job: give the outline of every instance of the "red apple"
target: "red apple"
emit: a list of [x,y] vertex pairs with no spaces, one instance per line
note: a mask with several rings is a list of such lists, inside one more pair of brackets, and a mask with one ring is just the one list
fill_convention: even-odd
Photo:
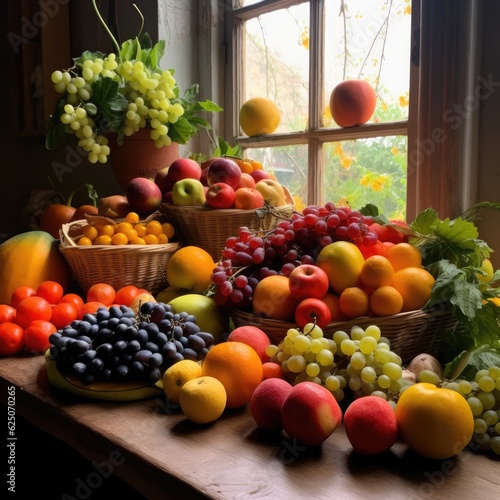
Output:
[[408,242],[408,235],[411,230],[409,224],[402,220],[396,219],[389,219],[389,223],[390,224],[386,225],[387,231],[387,235],[385,240],[396,244],[402,242]]
[[162,192],[171,191],[176,182],[187,178],[194,179],[199,181],[201,176],[202,171],[200,165],[194,160],[186,158],[179,158],[172,163],[168,168],[168,171],[165,180],[163,184],[164,188]]
[[253,177],[248,173],[242,173],[241,176],[240,184],[239,184],[238,188],[245,187],[254,188],[256,183]]
[[316,446],[322,444],[337,428],[340,424],[342,419],[342,412],[333,394],[323,386],[314,382],[304,381],[293,386],[282,405],[281,418],[284,431],[292,438],[307,446]]
[[208,167],[207,176],[208,185],[210,185],[222,182],[229,184],[234,189],[238,188],[241,178],[241,170],[236,162],[228,158],[221,157],[213,160]]
[[255,183],[263,179],[269,179],[270,177],[269,173],[267,171],[258,169],[259,170],[254,170],[248,174],[255,180]]
[[219,182],[209,186],[206,192],[206,206],[210,208],[223,209],[228,209],[234,206],[235,195],[235,191],[230,185],[223,182]]
[[158,170],[154,178],[155,185],[156,183],[160,189],[163,194],[167,191],[168,180],[167,179],[169,167],[165,167],[160,170]]
[[167,203],[171,204],[173,203],[172,196],[172,191],[166,191],[168,192],[164,192],[162,196],[162,203]]
[[263,196],[260,192],[253,188],[248,188],[244,187],[236,190],[235,193],[235,208],[240,209],[247,210],[251,210],[263,207],[265,205],[265,201]]
[[281,409],[282,405],[292,388],[292,385],[284,379],[276,378],[270,378],[262,381],[253,392],[249,405],[252,416],[259,427],[266,430],[276,430],[281,429],[282,425],[281,416]]
[[299,327],[303,329],[308,323],[314,323],[324,330],[331,321],[332,317],[331,311],[327,303],[321,299],[311,297],[301,300],[295,311],[295,321]]
[[302,299],[312,297],[320,299],[325,296],[329,289],[329,281],[327,273],[321,268],[315,265],[309,264],[302,264],[293,269],[289,276],[289,285],[290,291],[295,298]]
[[126,196],[130,206],[130,210],[138,213],[138,214],[143,216],[152,214],[159,206],[162,200],[162,194],[159,187],[155,184],[153,180],[143,177],[137,177],[130,180],[127,186]]
[[206,168],[202,170],[200,178],[201,183],[205,186],[208,186],[208,181],[207,176],[208,172],[208,168]]

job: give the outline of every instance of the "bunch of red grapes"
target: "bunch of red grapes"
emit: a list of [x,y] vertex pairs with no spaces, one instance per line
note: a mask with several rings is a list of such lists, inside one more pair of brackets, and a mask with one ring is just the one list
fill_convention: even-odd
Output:
[[345,206],[337,207],[331,201],[322,206],[309,205],[300,213],[295,213],[288,219],[280,221],[276,228],[264,234],[257,234],[244,227],[239,228],[238,235],[229,237],[222,252],[222,256],[211,277],[214,301],[219,305],[227,307],[236,307],[241,310],[251,310],[253,292],[259,281],[268,276],[279,274],[288,276],[295,267],[302,264],[315,264],[317,256],[323,247],[340,240],[353,242],[360,247],[368,247],[377,243],[379,235],[370,228],[374,217],[363,215],[358,211]]

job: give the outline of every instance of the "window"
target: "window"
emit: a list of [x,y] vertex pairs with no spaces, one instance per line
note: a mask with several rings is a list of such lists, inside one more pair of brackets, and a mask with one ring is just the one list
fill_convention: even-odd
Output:
[[[226,112],[231,112],[233,119],[226,123],[226,137],[232,137],[245,148],[247,156],[262,161],[293,194],[298,205],[346,201],[355,208],[373,202],[389,217],[405,217],[406,210],[410,85],[410,67],[412,20],[410,0],[233,0],[230,22],[232,33],[228,46],[230,66],[227,81],[232,81],[230,99],[226,98]],[[334,86],[345,79],[364,78],[377,90],[377,107],[371,120],[363,126],[341,128],[332,120],[329,108],[329,97]],[[238,112],[244,101],[255,96],[268,97],[278,105],[282,113],[280,126],[273,134],[248,138],[239,129]]]

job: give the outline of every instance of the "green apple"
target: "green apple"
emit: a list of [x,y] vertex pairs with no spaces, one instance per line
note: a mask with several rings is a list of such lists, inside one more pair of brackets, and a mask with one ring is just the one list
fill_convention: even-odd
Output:
[[177,181],[172,188],[172,201],[174,205],[185,206],[202,206],[206,203],[205,189],[203,185],[198,179],[187,178]]
[[212,334],[216,343],[223,342],[225,334],[229,331],[229,321],[228,317],[212,298],[201,294],[192,293],[188,293],[175,298],[168,303],[172,308],[174,313],[186,312],[194,315],[197,319],[197,325],[204,331]]

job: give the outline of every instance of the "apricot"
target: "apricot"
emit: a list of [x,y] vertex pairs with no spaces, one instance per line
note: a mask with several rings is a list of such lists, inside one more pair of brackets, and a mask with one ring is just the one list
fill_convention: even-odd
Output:
[[375,110],[376,104],[376,94],[374,89],[368,82],[358,79],[346,80],[338,84],[333,90],[330,97],[330,109],[332,117],[339,127],[349,127],[364,124],[371,118]]

